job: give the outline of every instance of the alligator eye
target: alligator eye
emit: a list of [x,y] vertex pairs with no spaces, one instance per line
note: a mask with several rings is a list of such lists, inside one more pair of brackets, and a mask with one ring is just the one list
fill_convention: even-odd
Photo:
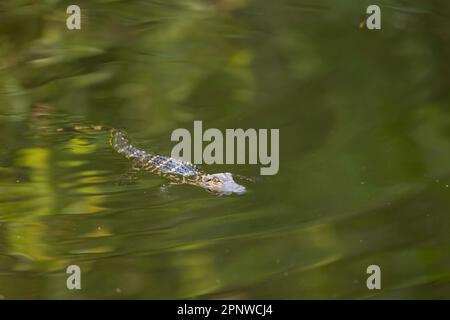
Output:
[[220,179],[216,177],[215,177],[211,180],[215,183],[219,183],[220,181]]

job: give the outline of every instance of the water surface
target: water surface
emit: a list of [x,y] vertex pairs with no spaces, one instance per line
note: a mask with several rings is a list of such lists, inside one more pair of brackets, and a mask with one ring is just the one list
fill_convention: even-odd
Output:
[[[200,1],[77,1],[82,10],[82,30],[66,30],[66,1],[6,1],[0,3],[0,232],[0,297],[29,299],[116,298],[151,299],[199,298],[323,298],[327,299],[396,298],[450,298],[450,66],[450,4],[443,1],[382,1],[382,31],[360,29],[367,5],[360,1],[258,1],[236,0]],[[277,175],[260,177],[256,183],[243,182],[250,191],[242,196],[216,197],[194,186],[175,186],[166,193],[159,192],[164,179],[141,173],[132,184],[117,183],[131,164],[110,148],[108,130],[94,130],[90,125],[125,129],[136,145],[167,156],[175,144],[169,139],[174,128],[192,128],[193,120],[202,120],[204,128],[280,128],[280,169]],[[258,177],[260,165],[203,165],[208,172],[230,172]],[[66,267],[75,263],[82,269],[82,291],[66,289]],[[368,291],[366,268],[373,263],[382,269],[382,290]]]

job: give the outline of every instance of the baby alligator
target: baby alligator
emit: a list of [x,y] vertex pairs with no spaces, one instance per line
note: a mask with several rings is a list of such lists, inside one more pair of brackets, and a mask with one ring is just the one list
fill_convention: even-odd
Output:
[[127,158],[133,160],[133,167],[151,172],[167,178],[174,184],[189,184],[199,186],[210,192],[220,195],[228,195],[234,193],[241,194],[246,191],[245,187],[240,185],[235,182],[231,173],[225,173],[207,174],[193,164],[169,157],[150,154],[132,145],[123,132],[112,128],[111,133],[111,145],[118,153],[123,155]]

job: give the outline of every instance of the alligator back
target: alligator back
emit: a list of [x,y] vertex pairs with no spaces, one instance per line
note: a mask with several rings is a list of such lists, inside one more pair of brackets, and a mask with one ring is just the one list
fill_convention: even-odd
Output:
[[139,167],[144,170],[176,180],[186,179],[195,180],[199,179],[204,173],[196,166],[190,163],[181,161],[181,160],[169,157],[150,154],[132,145],[124,134],[120,130],[113,129],[111,132],[111,145],[118,153],[123,155],[129,159],[133,159],[135,166]]
[[177,176],[193,177],[199,176],[203,174],[196,166],[190,163],[187,163],[180,160],[169,157],[163,156],[155,156],[148,161],[147,170],[166,176],[172,175]]

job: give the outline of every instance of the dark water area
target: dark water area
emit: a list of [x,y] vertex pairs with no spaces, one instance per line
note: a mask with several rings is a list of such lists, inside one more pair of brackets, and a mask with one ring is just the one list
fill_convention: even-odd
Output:
[[[360,28],[368,3],[361,1],[252,1],[248,0],[182,1],[48,1],[2,0],[0,4],[0,298],[49,299],[167,299],[190,298],[283,299],[450,298],[450,1],[377,1],[382,11],[382,30]],[[176,128],[192,129],[194,120],[202,120],[204,128],[275,128],[280,130],[279,173],[269,176],[259,176],[260,165],[225,164],[202,165],[207,172],[228,172],[257,178],[255,182],[244,182],[247,194],[218,197],[192,185],[174,186],[166,193],[160,190],[166,179],[141,172],[132,183],[117,183],[131,164],[110,147],[108,127],[124,129],[137,146],[167,156],[175,144],[169,137]],[[66,267],[77,264],[82,270],[82,290],[66,289]],[[66,7],[74,2],[81,7],[81,30],[66,29]],[[368,290],[366,268],[374,263],[382,268],[382,290]]]

